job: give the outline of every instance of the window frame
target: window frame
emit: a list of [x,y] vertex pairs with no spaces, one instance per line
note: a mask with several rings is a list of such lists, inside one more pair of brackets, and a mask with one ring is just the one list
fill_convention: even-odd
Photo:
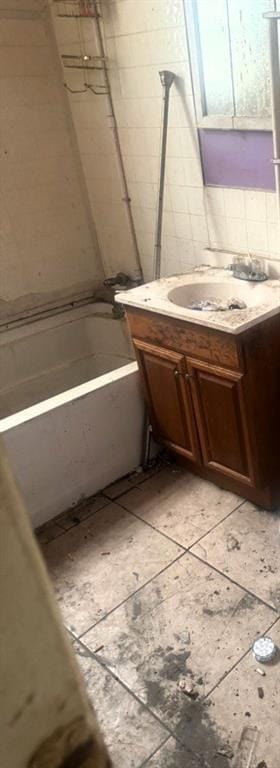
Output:
[[238,116],[221,114],[209,115],[206,111],[206,104],[203,71],[199,37],[198,19],[196,7],[196,0],[184,0],[186,27],[189,51],[190,65],[193,87],[197,127],[204,129],[245,130],[271,131],[273,128],[272,116]]

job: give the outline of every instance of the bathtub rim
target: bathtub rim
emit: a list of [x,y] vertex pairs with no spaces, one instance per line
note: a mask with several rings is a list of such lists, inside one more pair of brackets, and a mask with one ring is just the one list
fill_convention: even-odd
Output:
[[99,389],[107,387],[111,383],[131,375],[138,371],[138,366],[137,362],[133,361],[88,381],[74,387],[68,389],[63,392],[32,405],[0,420],[0,433],[4,433],[26,422],[30,421],[71,402],[74,402],[85,397],[89,394]]

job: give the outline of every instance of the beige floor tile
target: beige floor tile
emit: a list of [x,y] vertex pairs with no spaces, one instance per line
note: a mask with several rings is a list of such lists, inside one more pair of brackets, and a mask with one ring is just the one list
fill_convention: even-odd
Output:
[[[279,709],[280,667],[279,656],[274,664],[262,666],[266,673],[265,677],[261,677],[256,671],[258,665],[250,652],[211,695],[211,706],[209,710],[209,715],[216,731],[223,735],[225,741],[231,745],[234,755],[233,768],[247,766],[251,768],[278,768],[280,763],[279,756]],[[280,642],[280,622],[268,633],[279,646]],[[248,757],[250,740],[257,742],[250,763]],[[244,757],[241,758],[241,745],[242,740]],[[191,744],[195,749],[195,741]]]
[[115,768],[138,768],[162,743],[168,734],[162,725],[124,689],[122,685],[94,660],[89,655],[79,644],[75,642],[74,647],[81,670],[86,684],[89,697],[97,715],[98,721]]
[[211,689],[248,649],[257,634],[267,629],[274,622],[275,612],[189,554],[186,554],[84,636],[83,641],[93,652],[98,649],[103,662],[113,669],[122,680],[181,737],[188,719],[190,700],[180,689],[178,684],[181,679],[193,682],[198,701]]
[[[148,768],[205,768],[205,766],[209,766],[209,763],[202,762],[203,756],[201,751],[197,753],[195,755],[192,751],[188,750],[172,737],[170,737],[165,743],[148,761],[144,766]],[[216,750],[216,755],[218,759],[217,751],[219,742],[214,733],[213,734],[213,754]],[[222,763],[213,762],[213,768],[220,768]],[[201,750],[203,749],[203,734],[201,729]]]
[[166,534],[186,548],[190,547],[193,543],[224,518],[243,501],[234,494],[221,489],[214,485],[180,469],[170,467],[157,474],[138,488],[133,489],[117,500],[124,508],[134,512],[140,518],[148,522],[159,531]]
[[280,586],[279,563],[280,531],[280,513],[267,512],[259,509],[247,501],[241,508],[237,510],[214,531],[210,533],[198,544],[191,550],[204,560],[229,576],[243,586],[280,611]]
[[77,636],[85,631],[108,612],[173,561],[182,551],[180,547],[174,544],[115,504],[111,504],[97,512],[87,521],[67,532],[62,536],[44,547],[44,553],[62,613],[67,625]]

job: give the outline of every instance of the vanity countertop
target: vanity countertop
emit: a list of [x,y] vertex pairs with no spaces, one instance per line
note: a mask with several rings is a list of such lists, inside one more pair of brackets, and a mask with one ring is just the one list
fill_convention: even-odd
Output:
[[[280,312],[280,279],[269,279],[262,283],[239,280],[235,278],[230,270],[204,266],[200,266],[184,274],[160,279],[117,294],[116,301],[129,307],[133,307],[211,328],[233,334],[237,334]],[[215,288],[211,294],[211,284],[220,284],[227,288],[231,297],[237,297],[241,295],[247,305],[245,309],[239,309],[220,311],[199,311],[175,304],[168,296],[173,289],[191,285],[209,287],[209,296],[214,295]]]

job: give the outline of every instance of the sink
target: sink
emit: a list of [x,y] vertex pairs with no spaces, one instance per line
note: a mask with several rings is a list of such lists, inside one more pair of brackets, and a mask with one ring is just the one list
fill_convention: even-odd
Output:
[[196,302],[207,301],[216,301],[221,304],[226,304],[227,301],[233,298],[245,303],[244,309],[264,304],[268,302],[271,295],[270,289],[262,284],[251,283],[247,283],[240,285],[237,280],[231,280],[226,282],[190,283],[173,288],[168,294],[167,298],[173,303],[178,306],[186,308],[196,312],[192,304]]

